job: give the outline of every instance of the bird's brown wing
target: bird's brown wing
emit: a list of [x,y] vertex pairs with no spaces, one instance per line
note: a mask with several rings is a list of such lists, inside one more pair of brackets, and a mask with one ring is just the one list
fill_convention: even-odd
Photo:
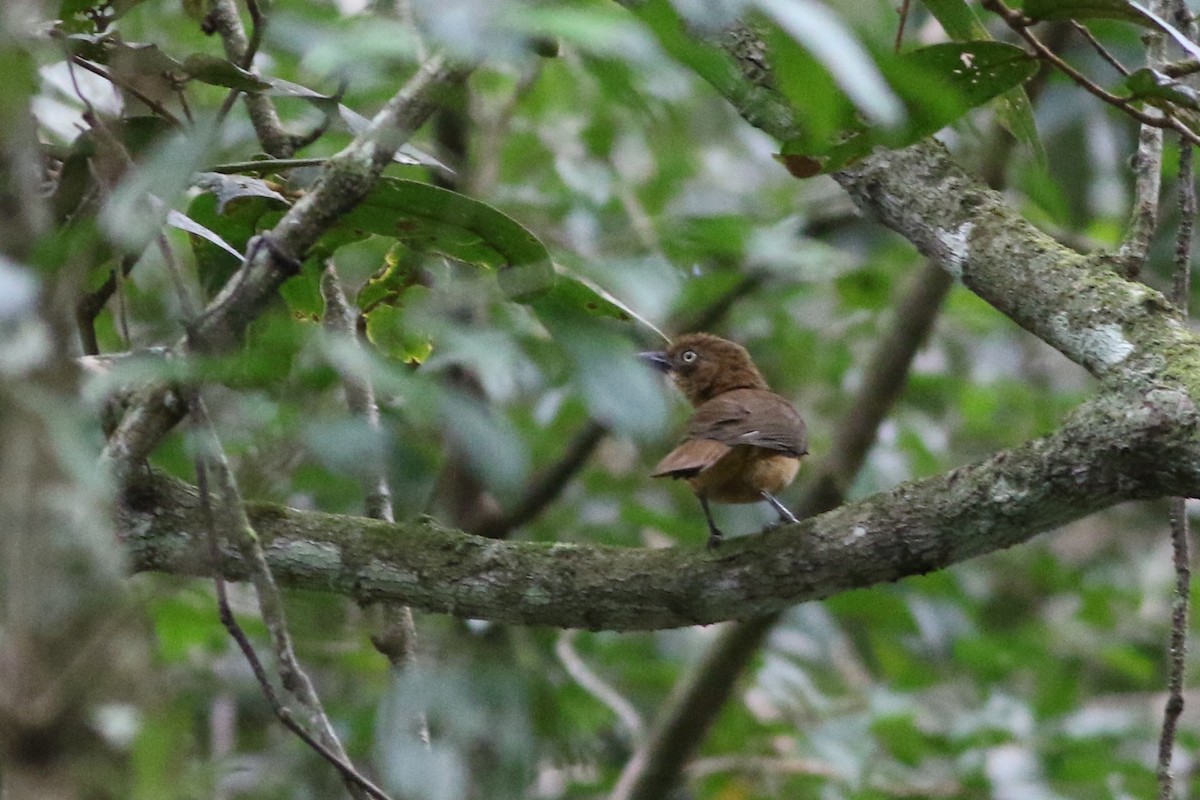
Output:
[[651,473],[652,477],[660,477],[669,476],[677,478],[691,477],[710,467],[732,449],[728,446],[716,441],[703,439],[686,440],[669,453],[659,462]]
[[753,389],[741,389],[724,393],[701,405],[696,411],[683,434],[685,439],[710,439],[730,447],[745,445],[763,448],[798,457],[805,455],[808,451],[805,425],[799,414],[787,400],[772,392]]
[[740,389],[721,394],[698,407],[684,432],[683,441],[654,468],[653,476],[690,477],[710,467],[733,448],[739,446],[757,447],[797,457],[807,454],[807,440],[805,424],[793,406],[783,398],[769,391],[754,389]]

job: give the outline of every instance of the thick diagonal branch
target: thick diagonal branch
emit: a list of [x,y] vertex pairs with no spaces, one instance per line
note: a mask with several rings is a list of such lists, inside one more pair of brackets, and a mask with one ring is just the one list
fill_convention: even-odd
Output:
[[[639,631],[765,615],[797,603],[937,569],[1027,540],[1037,534],[1129,499],[1200,494],[1200,442],[1197,407],[1184,392],[1163,388],[1142,395],[1106,394],[1080,408],[1059,431],[948,474],[901,486],[804,522],[731,542],[714,554],[684,547],[665,550],[623,549],[560,544],[500,542],[447,529],[426,518],[397,524],[262,505],[247,506],[252,525],[262,535],[271,569],[281,584],[343,593],[363,601],[386,600],[436,612],[508,623]],[[121,528],[134,568],[185,574],[205,573],[196,497],[189,487],[159,479],[129,488],[119,514]],[[248,572],[239,557],[232,556],[220,566],[227,578],[242,579]]]

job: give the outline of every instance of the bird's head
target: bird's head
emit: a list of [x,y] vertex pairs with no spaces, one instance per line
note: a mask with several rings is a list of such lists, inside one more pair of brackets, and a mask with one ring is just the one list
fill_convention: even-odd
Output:
[[766,382],[755,366],[747,350],[738,344],[707,333],[692,333],[678,337],[666,351],[644,352],[638,355],[648,364],[670,375],[676,384],[693,405],[698,405],[724,392],[744,388],[768,390]]

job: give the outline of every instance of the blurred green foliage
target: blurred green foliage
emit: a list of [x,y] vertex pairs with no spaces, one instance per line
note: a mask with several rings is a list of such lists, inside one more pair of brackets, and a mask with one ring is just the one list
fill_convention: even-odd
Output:
[[[646,479],[688,410],[633,354],[661,342],[644,320],[673,335],[697,323],[747,345],[777,390],[795,401],[808,421],[818,463],[921,259],[909,245],[859,218],[827,177],[798,182],[773,157],[781,150],[819,159],[811,174],[837,168],[877,143],[904,144],[952,122],[940,135],[966,165],[1007,176],[1009,200],[1050,233],[1087,248],[1113,245],[1124,225],[1136,128],[1055,77],[1032,106],[1019,87],[1035,64],[963,1],[943,0],[910,10],[909,40],[893,55],[895,11],[883,1],[738,3],[778,56],[759,66],[795,105],[803,137],[778,144],[744,123],[714,90],[737,80],[740,68],[716,45],[730,20],[716,4],[652,0],[629,12],[612,3],[411,2],[424,41],[377,3],[274,0],[257,64],[290,131],[331,124],[302,154],[328,158],[398,89],[422,45],[486,58],[470,80],[469,100],[415,137],[417,157],[388,167],[386,180],[332,230],[234,353],[193,367],[213,384],[213,415],[247,497],[357,514],[374,464],[385,464],[399,516],[433,513],[454,521],[510,507],[592,419],[610,431],[561,495],[513,536],[625,546],[700,546],[705,525],[687,487]],[[1116,797],[1151,795],[1171,581],[1163,508],[1154,504],[1097,515],[1035,542],[939,573],[797,607],[785,615],[690,768],[695,798]],[[313,166],[212,179],[211,170],[262,155],[241,105],[217,123],[227,86],[259,85],[223,60],[219,41],[200,32],[201,3],[63,1],[58,18],[78,50],[138,85],[188,125],[182,133],[77,67],[75,77],[131,160],[110,162],[115,190],[98,201],[85,158],[101,159],[104,137],[79,132],[82,108],[58,47],[32,48],[42,72],[35,94],[42,139],[63,161],[54,235],[38,249],[38,265],[85,261],[92,291],[129,255],[132,267],[94,324],[103,352],[172,343],[186,318],[161,252],[143,245],[173,207],[241,253],[313,184]],[[396,674],[369,643],[373,614],[338,596],[289,593],[289,625],[350,752],[400,798],[593,798],[609,792],[637,737],[572,676],[555,650],[560,634],[418,615],[419,666]],[[341,796],[338,776],[275,723],[246,666],[219,624],[208,583],[156,575],[136,576],[152,663],[134,666],[147,687],[126,741],[133,777],[110,796],[292,798]],[[854,497],[955,467],[1053,429],[1092,388],[1089,377],[961,288],[955,288],[851,492]],[[699,629],[641,634],[582,633],[572,643],[580,659],[633,706],[645,724],[715,633]],[[239,263],[209,237],[172,233],[173,253],[195,298],[212,299]],[[328,258],[364,316],[365,353],[322,331],[319,272]],[[371,379],[381,403],[382,435],[346,414],[339,375]],[[178,431],[155,452],[154,466],[192,481],[188,434]],[[1094,27],[1119,58],[1137,61],[1139,26],[1108,22]],[[721,507],[717,520],[730,533],[751,533],[772,518],[768,508]],[[269,645],[249,595],[235,588],[233,607],[264,653]],[[1184,717],[1179,775],[1193,775],[1200,728]],[[1165,283],[1168,245],[1157,245],[1146,278]],[[1093,69],[1099,57],[1080,40],[1063,51]],[[0,114],[9,115],[21,80],[0,85]],[[1178,90],[1139,82],[1141,94],[1172,99]],[[429,717],[430,748],[415,735],[420,712]],[[191,65],[165,77],[160,64]]]

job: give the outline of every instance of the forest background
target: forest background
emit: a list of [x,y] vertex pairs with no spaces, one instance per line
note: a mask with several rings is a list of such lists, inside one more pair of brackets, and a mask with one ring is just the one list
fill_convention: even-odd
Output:
[[[174,0],[9,0],[0,11],[0,340],[0,796],[8,798],[580,798],[1187,797],[1195,794],[1200,736],[1184,644],[1190,583],[1184,496],[1200,495],[1200,347],[1186,320],[1200,102],[1188,83],[1200,60],[1186,6],[1101,0],[817,4],[814,0],[529,3]],[[702,514],[686,486],[647,478],[689,410],[634,354],[662,343],[667,336],[702,328],[741,342],[808,421],[812,455],[784,499],[806,521],[757,534],[774,516],[768,507],[718,507],[728,543],[708,553]]]

